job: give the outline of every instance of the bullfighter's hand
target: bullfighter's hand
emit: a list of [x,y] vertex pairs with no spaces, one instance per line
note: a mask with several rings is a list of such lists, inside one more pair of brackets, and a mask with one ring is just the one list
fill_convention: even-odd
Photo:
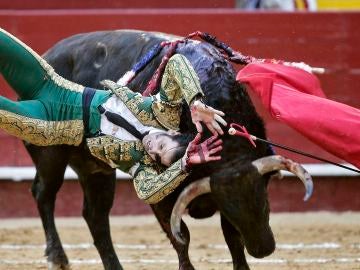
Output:
[[213,134],[214,135],[219,135],[217,134],[223,135],[223,131],[219,124],[219,123],[225,126],[227,125],[226,121],[221,117],[225,115],[222,111],[220,111],[215,109],[211,107],[206,105],[202,102],[200,100],[196,100],[190,107],[192,121],[195,125],[197,130],[199,133],[203,132],[201,123],[202,121]]
[[202,134],[198,133],[194,139],[194,140],[190,142],[187,148],[184,156],[182,159],[182,167],[185,171],[189,171],[192,166],[196,164],[200,164],[212,161],[220,160],[222,156],[218,155],[214,155],[219,153],[222,149],[222,140],[216,135],[213,136],[204,141],[205,142],[200,143]]

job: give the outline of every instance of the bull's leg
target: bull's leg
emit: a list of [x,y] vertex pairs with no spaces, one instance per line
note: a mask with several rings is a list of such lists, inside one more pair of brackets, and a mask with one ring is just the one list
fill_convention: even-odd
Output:
[[115,172],[109,174],[97,173],[91,174],[85,177],[81,177],[81,182],[84,192],[83,215],[87,223],[93,238],[95,247],[97,248],[104,266],[104,270],[121,270],[123,269],[118,259],[113,246],[110,232],[109,217],[109,213],[113,203],[114,198],[116,181]]
[[242,243],[241,237],[239,233],[229,221],[221,214],[221,225],[224,237],[230,251],[232,257],[233,263],[233,269],[236,270],[248,270],[250,269],[247,263],[246,258],[244,252],[244,246]]
[[151,205],[153,211],[161,226],[163,230],[166,234],[177,253],[179,261],[179,270],[194,270],[194,268],[190,261],[189,255],[188,253],[190,240],[190,236],[189,231],[185,223],[181,220],[181,231],[184,241],[185,239],[185,244],[178,243],[171,233],[170,220],[172,210],[176,200],[175,194],[171,194],[157,204]]
[[32,145],[26,145],[27,148],[33,160],[36,165],[37,171],[32,187],[32,194],[36,201],[44,230],[46,239],[46,249],[45,253],[47,257],[48,265],[49,269],[69,269],[69,264],[68,259],[63,248],[55,225],[54,216],[54,211],[56,195],[63,182],[64,174],[68,160],[68,154],[67,147],[39,147]]

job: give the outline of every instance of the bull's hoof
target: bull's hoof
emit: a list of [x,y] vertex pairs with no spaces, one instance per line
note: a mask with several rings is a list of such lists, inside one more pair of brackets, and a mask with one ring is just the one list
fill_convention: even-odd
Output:
[[191,263],[190,261],[188,262],[186,262],[180,263],[179,270],[195,270],[195,269]]
[[69,264],[63,265],[65,264],[56,264],[52,262],[48,262],[48,270],[71,270],[71,268]]

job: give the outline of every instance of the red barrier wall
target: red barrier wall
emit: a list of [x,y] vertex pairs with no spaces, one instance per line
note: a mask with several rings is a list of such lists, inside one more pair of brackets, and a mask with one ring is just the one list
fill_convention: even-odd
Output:
[[[357,107],[360,107],[360,95],[358,94],[360,57],[358,50],[360,46],[360,36],[356,34],[360,23],[359,13],[243,13],[228,9],[200,9],[196,10],[184,9],[133,9],[131,10],[65,10],[0,11],[0,25],[23,40],[38,52],[42,53],[56,42],[61,39],[76,33],[108,29],[138,29],[167,32],[181,35],[185,35],[196,30],[208,31],[233,47],[245,53],[261,57],[285,59],[292,61],[304,61],[312,65],[327,68],[328,72],[320,77],[324,89],[329,98]],[[269,118],[259,105],[258,109],[265,117],[270,138],[274,141],[278,141],[290,146],[319,155],[325,158],[336,159],[284,125]],[[5,148],[0,149],[0,165],[27,165],[32,164],[28,158],[24,158],[22,150],[18,150],[16,141],[1,134],[1,139],[8,142]],[[304,162],[317,162],[303,157],[295,156],[297,160]],[[0,87],[2,94],[5,88],[2,83]],[[5,90],[5,95],[9,95],[10,90]],[[285,153],[291,157],[295,155]]]
[[137,0],[133,1],[129,0],[68,0],[65,1],[61,0],[52,0],[48,1],[40,0],[18,0],[6,1],[4,0],[0,2],[0,9],[94,9],[129,8],[235,8],[235,0],[195,0],[197,1],[189,0],[173,1],[163,0]]
[[[358,178],[335,178],[327,179],[318,177],[314,183],[314,193],[311,199],[307,202],[302,201],[304,194],[304,189],[300,181],[292,177],[279,180],[274,180],[269,183],[269,199],[272,212],[313,211],[319,210],[336,211],[360,211],[360,196],[358,196],[360,188],[360,182]],[[30,193],[31,181],[22,182],[4,181],[0,181],[0,218],[21,217],[25,217],[38,216],[37,207]],[[147,214],[151,213],[150,207],[138,199],[136,195],[131,181],[119,181],[117,184],[114,203],[111,211],[111,215],[130,215]],[[56,216],[80,216],[82,212],[83,195],[78,181],[65,181],[57,196],[56,205]]]

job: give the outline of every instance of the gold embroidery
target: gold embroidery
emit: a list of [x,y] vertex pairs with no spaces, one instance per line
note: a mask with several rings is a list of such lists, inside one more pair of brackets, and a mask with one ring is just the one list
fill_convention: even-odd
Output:
[[147,203],[152,204],[157,203],[169,194],[187,177],[187,173],[183,172],[181,169],[181,161],[180,159],[168,168],[161,173],[161,174],[153,167],[148,166],[143,168],[134,179],[134,186],[136,191],[139,198],[143,200]]
[[151,125],[151,126],[160,128],[161,127],[157,121],[155,120],[152,114],[147,112],[143,110],[141,111],[137,111],[139,112],[135,115],[139,120],[140,122],[145,124],[150,123],[147,125]]
[[170,129],[178,131],[179,129],[181,114],[182,108],[181,110],[181,105],[175,104],[177,105],[172,105],[168,103],[161,101],[154,101],[152,104],[152,109],[155,117],[162,125],[164,127],[167,129]]
[[132,155],[133,150],[140,152],[140,159],[147,163],[151,163],[152,161],[151,157],[147,155],[143,146],[140,141],[123,141],[115,137],[109,135],[99,136],[100,137],[88,138],[86,139],[88,147],[92,155],[98,158],[108,164],[114,168],[121,167],[123,162],[137,162]]
[[117,95],[116,92],[119,89],[123,88],[125,86],[121,86],[116,83],[116,82],[109,80],[103,80],[99,82],[101,83],[100,84],[104,86],[106,88],[110,90],[116,95]]
[[164,127],[167,129],[179,130],[182,101],[184,98],[189,105],[196,95],[203,95],[197,75],[188,60],[182,55],[176,54],[171,58],[166,66],[161,83],[160,97],[166,96],[167,102],[163,100],[154,100],[151,105],[152,113],[140,108],[143,106],[144,98],[140,94],[132,92],[129,88],[117,85],[114,81],[106,80],[101,82],[104,86],[108,87],[112,92],[122,100],[129,109],[143,124],[159,128]]
[[[130,151],[133,146],[134,148],[134,145],[131,145],[127,143],[126,143],[122,145],[123,148],[122,153],[124,153],[120,156],[122,156],[122,160],[127,161],[133,160],[132,159],[132,157]],[[136,146],[136,143],[135,144]]]
[[169,61],[164,72],[161,85],[160,96],[165,96],[169,102],[161,101],[154,101],[152,105],[153,112],[156,118],[165,128],[170,129],[177,130],[179,129],[181,113],[181,103],[184,98],[189,105],[196,95],[203,95],[197,75],[188,60],[183,55],[175,54]]
[[144,110],[140,109],[142,102],[143,104],[143,100],[142,95],[138,94],[132,98],[128,98],[125,91],[122,91],[122,93],[120,97],[125,104],[141,122],[145,125],[146,125],[154,127],[161,128],[161,126],[155,118],[153,114]]
[[[142,124],[158,128],[162,128],[162,126],[156,119],[152,113],[140,108],[144,101],[144,100],[141,94],[133,92],[129,88],[122,86],[117,85],[115,82],[108,80],[104,80],[100,82],[100,83],[111,90],[114,94],[122,100],[127,107]],[[134,95],[130,99],[128,94]]]
[[171,57],[165,69],[161,85],[162,90],[160,91],[165,91],[165,95],[169,98],[167,99],[173,103],[180,103],[183,97],[189,105],[196,95],[203,95],[203,92],[201,88],[199,79],[197,75],[190,62],[183,55],[177,54]]
[[143,153],[145,153],[141,161],[143,164],[148,165],[156,162],[154,162],[154,161],[150,156],[150,155],[145,152]]
[[72,145],[79,145],[82,141],[84,133],[83,122],[82,120],[54,121],[47,121],[39,119],[30,118],[6,111],[0,109],[0,127],[8,133],[36,145],[43,146],[63,144]]
[[109,137],[105,136],[100,136],[102,137],[98,137],[88,138],[86,139],[88,148],[89,149],[91,154],[97,158],[101,160],[109,165],[113,168],[116,168],[117,166],[115,163],[110,160],[107,160],[107,158],[105,156],[103,145],[109,145],[110,143],[110,135]]
[[69,90],[82,93],[84,89],[84,86],[75,83],[67,80],[56,73],[54,69],[47,62],[28,46],[20,40],[6,31],[0,28],[1,33],[2,32],[15,41],[25,48],[39,63],[44,70],[45,70],[47,74],[56,84]]
[[82,93],[85,87],[79,84],[77,84],[66,79],[57,74],[53,68],[44,60],[43,59],[44,63],[42,65],[51,79],[59,86],[60,86],[68,90],[75,91],[73,92],[78,92]]

